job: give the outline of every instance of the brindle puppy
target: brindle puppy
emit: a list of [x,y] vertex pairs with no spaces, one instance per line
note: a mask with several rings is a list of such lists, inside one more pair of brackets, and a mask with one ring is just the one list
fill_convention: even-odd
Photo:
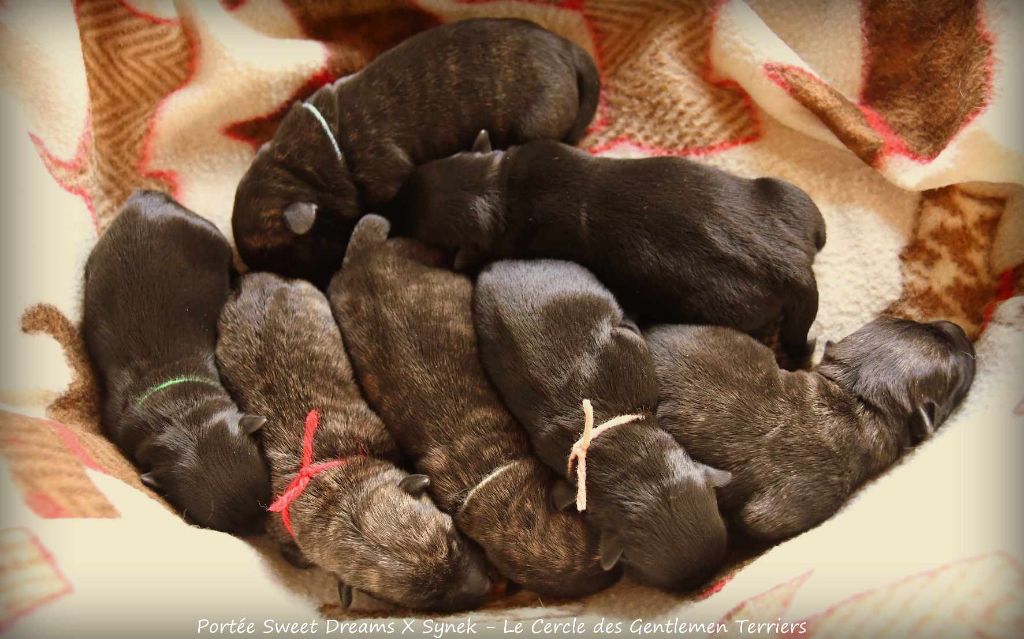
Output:
[[714,489],[728,482],[728,474],[693,462],[682,448],[657,425],[657,382],[649,352],[636,327],[628,324],[613,296],[585,269],[573,263],[543,260],[530,262],[508,261],[491,264],[478,278],[474,308],[483,364],[511,411],[525,427],[540,459],[561,475],[568,477],[567,460],[583,429],[582,399],[592,400],[596,424],[624,414],[640,414],[639,420],[612,428],[592,440],[587,455],[587,521],[602,533],[600,553],[605,567],[621,559],[628,575],[661,588],[680,589],[696,586],[711,574],[723,559],[726,543],[725,527],[717,507]]
[[334,314],[342,326],[355,368],[370,401],[419,470],[432,478],[431,491],[442,508],[454,515],[461,530],[482,545],[492,563],[509,579],[539,594],[570,597],[588,594],[610,585],[617,574],[603,571],[597,561],[597,542],[579,516],[560,512],[551,506],[552,473],[532,456],[526,434],[510,415],[487,380],[479,361],[471,314],[473,284],[466,278],[440,267],[440,253],[412,240],[386,240],[389,226],[384,219],[373,215],[362,218],[353,234],[342,271],[333,279],[329,291]]
[[301,467],[305,419],[310,410],[318,410],[321,419],[313,441],[313,463],[340,460],[344,463],[316,474],[289,509],[294,542],[279,517],[273,517],[268,531],[293,558],[305,557],[339,578],[343,583],[396,605],[437,610],[469,609],[480,604],[489,587],[483,555],[459,536],[450,517],[440,512],[424,494],[426,477],[406,474],[394,465],[400,455],[380,420],[362,400],[326,297],[305,281],[287,281],[265,272],[243,276],[236,296],[228,302],[221,317],[217,358],[227,386],[243,405],[268,416],[263,436],[275,495],[282,495]]
[[136,191],[125,203],[119,215],[98,241],[85,266],[82,334],[101,389],[103,431],[144,471],[141,480],[161,493],[192,522],[215,529],[242,534],[260,531],[270,495],[270,479],[255,436],[264,418],[243,415],[222,386],[214,362],[217,317],[228,296],[232,249],[215,226],[158,192]]
[[833,515],[860,484],[889,467],[913,444],[929,436],[966,395],[974,376],[974,349],[958,325],[948,322],[920,323],[882,316],[836,344],[827,345],[822,363],[813,372],[779,370],[769,349],[745,335],[724,328],[692,326],[659,326],[646,333],[661,384],[658,415],[662,426],[698,460],[733,472],[733,481],[720,492],[720,503],[742,530],[754,537],[776,540],[802,532]]
[[492,151],[483,137],[472,151],[426,164],[415,171],[395,203],[396,230],[446,248],[459,249],[457,269],[484,259],[522,257],[566,259],[587,267],[617,295],[624,308],[642,321],[708,323],[733,327],[752,334],[765,335],[778,328],[783,351],[794,365],[803,363],[813,349],[807,333],[817,313],[818,297],[812,262],[825,242],[825,224],[817,207],[803,191],[788,182],[769,178],[747,180],[683,158],[612,159],[596,157],[557,142],[537,141],[504,151]]
[[282,121],[274,137],[258,154],[237,188],[232,224],[240,255],[251,268],[278,272],[324,284],[341,262],[349,235],[360,213],[379,207],[392,198],[415,165],[467,149],[479,130],[488,129],[500,145],[518,144],[532,139],[551,138],[573,143],[581,138],[597,107],[600,79],[591,57],[578,46],[527,21],[508,19],[474,19],[441,26],[416,35],[378,57],[364,69],[317,91],[305,104],[296,104]]

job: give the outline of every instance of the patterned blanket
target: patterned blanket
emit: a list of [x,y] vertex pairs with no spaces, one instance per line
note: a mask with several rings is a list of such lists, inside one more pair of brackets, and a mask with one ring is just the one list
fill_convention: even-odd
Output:
[[777,175],[804,188],[820,206],[828,225],[828,243],[815,264],[822,299],[817,332],[836,340],[883,311],[917,319],[952,318],[978,340],[978,375],[969,399],[933,440],[865,489],[837,517],[804,535],[735,563],[705,592],[674,596],[626,582],[583,601],[544,602],[528,592],[497,601],[473,615],[482,634],[501,631],[504,620],[522,620],[527,633],[574,616],[587,632],[600,620],[619,620],[621,632],[676,633],[689,622],[688,633],[748,632],[754,622],[760,636],[1019,636],[1024,626],[1022,471],[1024,339],[1024,151],[1021,56],[1024,11],[1015,0],[843,1],[819,0],[418,0],[220,0],[84,0],[68,3],[0,2],[0,99],[3,154],[0,343],[0,629],[28,636],[79,635],[87,631],[178,636],[245,616],[262,633],[264,620],[341,618],[332,581],[320,572],[291,570],[267,544],[188,527],[141,485],[130,463],[100,434],[95,384],[78,332],[83,261],[128,194],[137,187],[163,189],[229,233],[234,185],[293,100],[359,67],[407,36],[446,21],[486,15],[529,18],[590,50],[602,73],[603,89],[598,114],[582,146],[592,153],[623,157],[682,154],[745,176]]

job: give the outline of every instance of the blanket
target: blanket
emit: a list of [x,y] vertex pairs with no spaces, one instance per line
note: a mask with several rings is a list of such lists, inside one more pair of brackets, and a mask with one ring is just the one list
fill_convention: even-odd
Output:
[[[470,617],[478,634],[499,634],[518,623],[521,633],[748,634],[763,636],[1019,636],[1024,626],[1021,441],[1024,436],[1024,295],[1024,151],[1021,55],[1024,10],[1015,0],[839,1],[821,0],[347,0],[78,0],[70,3],[0,2],[0,101],[3,153],[0,337],[0,630],[23,636],[182,636],[241,628],[243,634],[263,633],[265,623],[314,622],[316,632],[380,634],[404,629],[384,612],[365,617],[343,613],[328,575],[288,568],[264,539],[244,540],[188,526],[141,484],[133,467],[100,432],[95,380],[79,337],[82,266],[92,247],[133,188],[163,189],[229,234],[235,184],[293,101],[358,68],[405,37],[444,22],[479,16],[526,17],[574,41],[594,55],[604,83],[598,113],[581,146],[593,154],[623,157],[682,155],[749,177],[769,175],[792,181],[811,195],[827,220],[829,241],[815,263],[821,301],[816,334],[836,340],[883,312],[921,320],[954,319],[977,341],[978,375],[966,402],[934,438],[864,489],[835,518],[800,536],[732,563],[713,584],[697,593],[668,594],[625,581],[583,601],[543,601],[528,591],[494,601]],[[300,636],[301,628],[270,625],[278,636]],[[419,633],[438,618],[418,615]]]

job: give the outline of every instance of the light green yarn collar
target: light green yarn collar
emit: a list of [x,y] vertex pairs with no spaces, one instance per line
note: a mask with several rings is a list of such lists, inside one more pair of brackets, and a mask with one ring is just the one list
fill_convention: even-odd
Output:
[[201,383],[206,385],[220,387],[219,383],[213,380],[204,377],[184,375],[168,379],[149,388],[138,397],[137,404],[141,405],[151,396],[167,388],[184,383]]

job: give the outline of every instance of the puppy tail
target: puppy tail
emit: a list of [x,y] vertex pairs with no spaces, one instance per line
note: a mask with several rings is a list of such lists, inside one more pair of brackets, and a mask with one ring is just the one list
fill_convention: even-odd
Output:
[[348,265],[350,259],[366,252],[386,241],[390,232],[390,222],[385,218],[375,214],[369,214],[362,217],[357,223],[350,238],[343,262],[343,268]]
[[580,47],[574,44],[572,50],[577,76],[579,103],[576,120],[564,139],[567,144],[574,145],[582,139],[597,110],[601,83],[600,75],[592,57]]

